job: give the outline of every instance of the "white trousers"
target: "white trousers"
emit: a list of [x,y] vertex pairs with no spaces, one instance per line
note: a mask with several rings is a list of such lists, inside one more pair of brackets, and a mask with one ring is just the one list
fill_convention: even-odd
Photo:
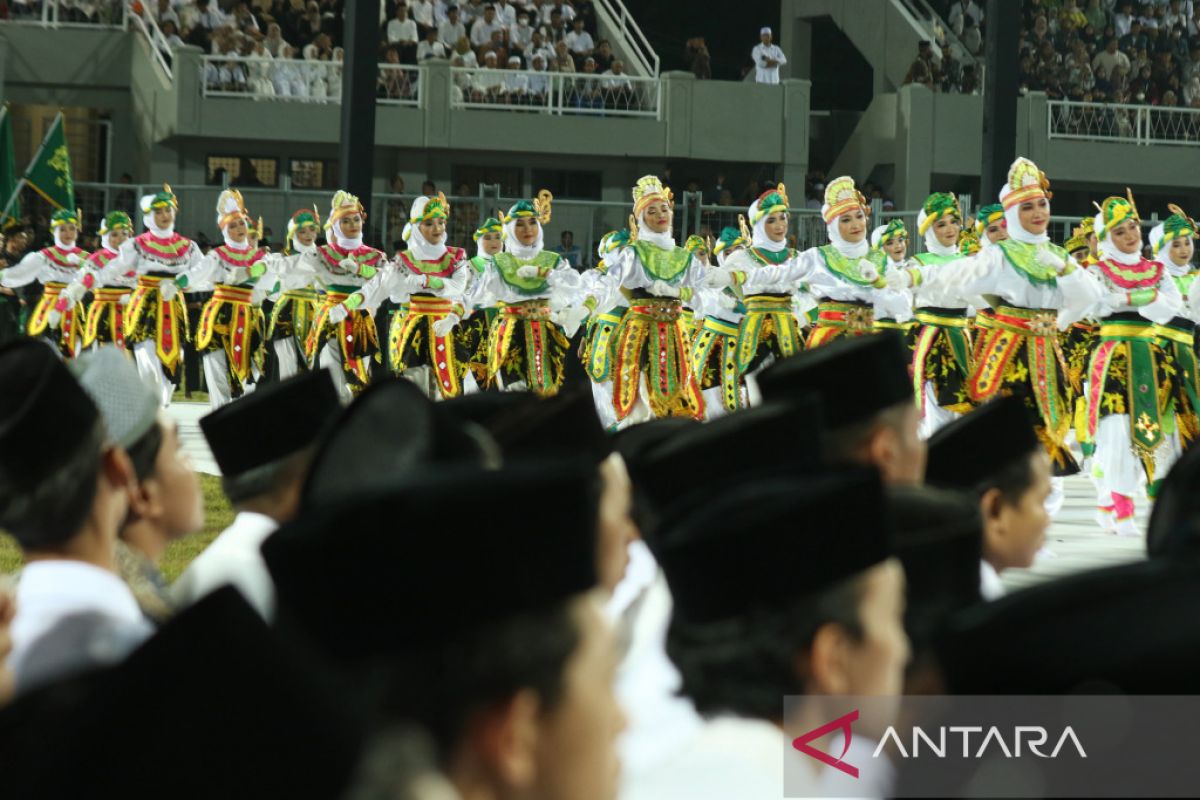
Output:
[[280,380],[285,380],[297,374],[300,370],[300,354],[294,339],[288,338],[275,340],[272,344],[278,365]]
[[133,349],[138,370],[143,379],[152,383],[159,392],[160,402],[163,408],[169,407],[175,386],[167,377],[157,353],[155,340],[147,340],[136,343]]

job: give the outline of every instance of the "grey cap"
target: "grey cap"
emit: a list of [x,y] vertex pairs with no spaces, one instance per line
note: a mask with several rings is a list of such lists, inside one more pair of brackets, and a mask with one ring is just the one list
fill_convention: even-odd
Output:
[[156,421],[159,405],[156,393],[141,377],[132,359],[120,348],[114,345],[104,345],[69,362],[68,366],[87,394],[99,409],[111,439],[121,447],[127,448],[139,440]]

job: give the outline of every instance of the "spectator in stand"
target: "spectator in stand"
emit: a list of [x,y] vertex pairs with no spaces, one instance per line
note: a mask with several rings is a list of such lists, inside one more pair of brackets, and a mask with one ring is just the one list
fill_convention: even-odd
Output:
[[778,84],[780,80],[779,68],[788,62],[781,48],[773,43],[773,35],[770,27],[761,27],[760,32],[760,43],[753,48],[752,56],[756,69],[756,82],[762,84]]
[[498,68],[498,61],[495,52],[489,51],[484,54],[484,65],[477,73],[475,77],[475,86],[483,96],[481,102],[496,103],[502,101],[505,78]]
[[561,41],[556,45],[555,52],[555,58],[552,64],[551,71],[569,73],[577,72],[574,60],[567,48],[565,42]]
[[973,0],[956,0],[951,7],[946,19],[951,29],[961,38],[966,26],[966,21],[971,20],[977,28],[982,24],[984,16],[982,8]]
[[433,30],[436,35],[437,29],[434,18],[434,3],[430,0],[408,0],[411,14],[418,27],[420,35],[424,36],[428,30]]
[[595,48],[594,41],[590,33],[584,29],[584,20],[576,17],[573,23],[573,30],[565,36],[565,42],[575,60],[577,68],[584,60],[592,56]]
[[426,31],[425,39],[417,46],[416,57],[418,63],[430,58],[446,58],[446,53],[445,48],[438,39],[437,29],[431,28]]
[[1092,61],[1092,66],[1097,69],[1096,75],[1107,79],[1114,68],[1119,66],[1129,70],[1131,66],[1128,56],[1118,50],[1118,39],[1110,38],[1107,43],[1104,51],[1097,54]]
[[512,55],[507,60],[508,71],[504,78],[503,90],[505,102],[512,104],[527,105],[529,101],[529,90],[528,77],[522,69],[520,56]]
[[565,22],[561,11],[556,9],[551,12],[550,22],[545,27],[545,33],[548,42],[556,46],[561,41],[565,40],[569,32]]
[[[385,50],[384,59],[385,64],[381,67],[377,82],[377,96],[387,99],[405,99],[411,95],[411,87],[407,72],[402,65],[398,50],[392,46]],[[393,181],[393,193],[399,193],[403,192],[403,180],[399,175]],[[402,201],[397,200],[389,201],[389,215],[392,211],[394,205],[402,205]],[[399,190],[396,189],[396,179],[399,179]]]
[[698,80],[707,80],[712,78],[710,57],[704,37],[693,37],[686,42],[685,57],[689,65],[689,69]]
[[593,54],[596,61],[598,71],[603,73],[610,70],[615,59],[611,46],[608,40],[600,40]]
[[526,58],[532,63],[533,56],[540,54],[543,58],[544,65],[548,68],[556,60],[556,55],[554,47],[547,42],[544,35],[540,29],[535,29],[532,35],[531,42],[525,54]]
[[533,38],[534,29],[529,23],[529,13],[523,10],[518,14],[516,23],[509,26],[508,35],[509,44],[512,50],[527,57],[531,54],[526,52],[529,48]]
[[918,53],[917,57],[907,72],[903,84],[921,84],[932,90],[935,88],[935,83],[938,79],[935,67],[933,63],[931,44],[929,41],[921,41],[918,46]]
[[461,37],[458,41],[454,48],[454,56],[462,61],[461,66],[472,69],[479,68],[479,62],[475,53],[471,48],[469,40],[465,37]]
[[517,10],[515,6],[505,0],[496,0],[494,5],[497,21],[506,29],[517,23]]
[[543,104],[548,96],[550,81],[547,71],[547,58],[543,53],[537,52],[532,56],[530,73],[528,77],[528,94],[531,104]]
[[281,57],[271,65],[271,80],[277,96],[304,98],[308,96],[308,85],[303,72],[295,61],[296,57],[296,50],[292,46],[284,44],[281,50]]
[[978,56],[982,50],[982,31],[976,22],[972,19],[968,17],[964,24],[964,29],[960,38],[964,46],[972,56]]
[[282,29],[278,23],[269,23],[267,34],[263,42],[264,48],[274,57],[280,57],[281,50],[289,44],[284,39],[282,35]]
[[1108,12],[1102,5],[1101,0],[1089,0],[1084,13],[1087,19],[1087,24],[1091,27],[1093,31],[1103,31],[1108,24]]
[[431,197],[437,193],[436,184],[432,181],[427,179],[422,185],[422,193],[424,196]]
[[562,256],[570,265],[575,270],[581,270],[582,255],[582,251],[574,242],[573,230],[565,230],[561,233],[560,240],[560,245],[553,250]]
[[507,64],[509,54],[507,46],[506,31],[499,29],[493,31],[491,40],[487,46],[488,49],[496,54],[499,64]]
[[180,18],[171,5],[170,0],[158,0],[154,17],[161,28],[168,20],[174,22],[177,28],[181,25]]
[[471,28],[470,37],[471,45],[476,49],[491,43],[493,31],[502,30],[502,26],[497,21],[494,7],[489,5],[485,8],[483,17],[475,21]]
[[1060,34],[1068,34],[1073,31],[1082,29],[1088,25],[1088,20],[1085,14],[1077,5],[1077,0],[1063,0],[1063,4],[1058,16],[1058,27]]
[[401,51],[406,46],[416,52],[416,44],[421,40],[416,31],[416,20],[408,18],[408,7],[401,2],[396,3],[396,16],[388,20],[388,28],[384,28],[388,42],[392,46],[400,46]]
[[461,20],[459,11],[456,6],[448,6],[446,20],[438,26],[438,38],[446,48],[453,48],[459,40],[467,37],[467,28]]
[[1136,17],[1133,11],[1134,4],[1128,0],[1124,0],[1120,4],[1120,10],[1113,15],[1113,22],[1114,34],[1119,38],[1129,33],[1133,21]]

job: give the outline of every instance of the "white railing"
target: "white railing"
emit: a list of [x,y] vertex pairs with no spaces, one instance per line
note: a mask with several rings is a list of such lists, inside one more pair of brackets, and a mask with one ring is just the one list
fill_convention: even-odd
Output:
[[130,12],[127,17],[133,22],[133,26],[143,35],[151,51],[156,62],[164,73],[169,82],[174,78],[171,67],[171,45],[162,32],[152,14],[144,10],[142,15]]
[[[203,97],[211,97],[320,103],[341,103],[343,63],[339,62],[263,57],[246,57],[233,54],[204,56],[201,60],[201,84]],[[379,76],[377,84],[377,102],[385,104],[419,107],[424,80],[422,67],[384,63],[379,65]]]
[[614,23],[618,34],[633,58],[638,62],[645,74],[657,78],[660,73],[660,59],[651,44],[621,0],[599,0],[598,4]]
[[28,24],[49,27],[109,28],[125,29],[128,8],[124,0],[28,0],[24,1],[9,2],[10,19],[0,21],[11,24]]
[[1200,109],[1180,108],[1140,105],[1093,103],[1059,100],[1052,100],[1047,103],[1047,127],[1049,139],[1109,141],[1141,145],[1170,144],[1200,146]]
[[637,78],[627,75],[543,72],[527,70],[480,69],[455,67],[451,69],[451,106],[455,108],[501,110],[559,115],[581,115],[623,117],[661,118],[661,100],[660,81],[656,78]]

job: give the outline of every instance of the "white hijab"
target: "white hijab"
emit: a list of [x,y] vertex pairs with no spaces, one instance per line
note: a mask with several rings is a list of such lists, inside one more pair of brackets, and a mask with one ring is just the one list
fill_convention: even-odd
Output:
[[[752,247],[772,252],[778,252],[787,248],[787,237],[780,241],[773,241],[764,229],[768,215],[764,214],[761,219],[754,223],[752,233]],[[753,220],[759,209],[759,200],[755,199],[748,209],[748,216]]]
[[61,238],[59,233],[61,226],[57,226],[53,232],[53,236],[55,244],[58,248],[69,251],[75,249],[78,245],[78,240],[74,243],[70,244],[66,244]]
[[154,210],[149,204],[154,200],[154,195],[147,195],[142,197],[140,204],[144,211],[142,220],[145,228],[156,236],[164,238],[171,235],[174,231],[174,222],[167,228],[159,228],[156,224],[154,218]]
[[[1133,253],[1123,253],[1111,240],[1111,231],[1105,231],[1099,243],[1100,257],[1128,266],[1138,264],[1142,259],[1142,253],[1140,249]],[[1097,214],[1094,220],[1094,229],[1098,231],[1104,230],[1103,215]]]
[[[420,223],[409,221],[403,230],[402,235],[414,257],[421,261],[436,261],[442,258],[447,251],[446,242],[447,234],[443,233],[442,240],[438,243],[430,243],[423,235],[420,229]],[[430,201],[428,196],[420,196],[414,202],[411,209],[411,218],[419,219]]]
[[[861,258],[866,256],[870,249],[870,243],[866,235],[859,243],[849,243],[841,236],[838,227],[839,217],[826,225],[828,237],[837,250],[849,258]],[[828,205],[822,205],[822,212],[823,216],[828,210]]]
[[347,238],[342,234],[341,227],[341,219],[338,219],[333,225],[330,230],[333,232],[336,243],[341,249],[352,251],[356,250],[363,245],[363,241],[361,233],[357,238]]
[[[941,244],[937,237],[932,224],[923,235],[924,240],[927,251],[940,256],[956,256],[960,254],[957,246],[946,246]],[[928,216],[922,208],[918,215],[918,229],[923,225]]]
[[534,244],[529,246],[523,245],[515,236],[516,217],[503,225],[505,236],[505,250],[519,259],[527,261],[538,255],[544,249],[544,231],[540,222],[537,222],[538,228],[538,235]]
[[[1021,224],[1019,215],[1020,203],[1010,208],[1006,208],[1004,212],[1009,237],[1025,244],[1044,244],[1050,241],[1048,234],[1044,232],[1040,234],[1034,234],[1025,229]],[[999,198],[1002,205],[1005,199],[1012,190],[1006,184],[1000,193]],[[1049,206],[1046,212],[1049,213]]]
[[652,231],[646,224],[644,217],[645,211],[637,217],[638,227],[637,239],[651,244],[663,250],[671,250],[677,245],[670,227],[667,231],[660,233]]

